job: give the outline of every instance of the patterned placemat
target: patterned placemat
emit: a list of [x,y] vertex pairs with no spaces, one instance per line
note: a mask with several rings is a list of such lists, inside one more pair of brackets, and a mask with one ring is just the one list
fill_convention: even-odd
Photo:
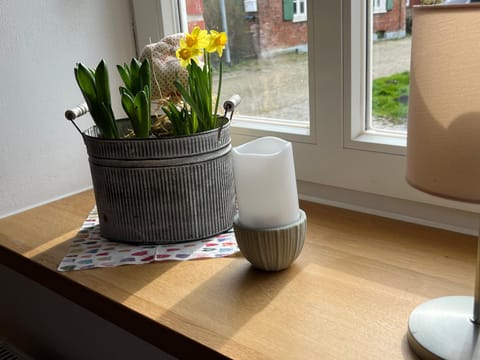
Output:
[[181,261],[195,259],[224,257],[238,253],[239,249],[232,229],[220,235],[206,239],[178,244],[160,245],[134,245],[109,241],[101,236],[97,211],[95,207],[87,217],[77,235],[72,241],[68,252],[59,265],[57,271],[63,271],[82,270],[103,267],[112,267],[130,264],[143,264],[158,261],[174,260]]

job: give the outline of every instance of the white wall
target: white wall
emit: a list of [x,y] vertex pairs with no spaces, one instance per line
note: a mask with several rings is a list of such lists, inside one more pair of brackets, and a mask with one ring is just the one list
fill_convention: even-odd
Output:
[[[66,108],[74,106],[83,100],[74,78],[73,69],[78,61],[94,68],[103,57],[109,66],[115,115],[119,117],[125,115],[119,104],[118,88],[120,81],[115,64],[129,62],[135,50],[130,0],[1,0],[0,6],[0,218],[17,211],[90,187],[91,183],[85,147],[81,138],[72,125],[66,121],[63,115]],[[92,123],[88,115],[79,121],[80,128],[86,128]]]

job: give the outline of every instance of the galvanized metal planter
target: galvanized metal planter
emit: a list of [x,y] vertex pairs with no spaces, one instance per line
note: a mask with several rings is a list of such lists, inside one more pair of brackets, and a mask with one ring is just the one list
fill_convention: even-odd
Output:
[[[220,233],[232,227],[235,210],[235,193],[231,155],[230,122],[225,118],[225,124],[219,129],[188,136],[142,139],[104,139],[97,137],[98,131],[95,126],[82,133],[88,152],[93,184],[102,235],[110,240],[146,244],[168,244],[206,238]],[[119,120],[119,128],[126,128],[129,124],[128,120]]]

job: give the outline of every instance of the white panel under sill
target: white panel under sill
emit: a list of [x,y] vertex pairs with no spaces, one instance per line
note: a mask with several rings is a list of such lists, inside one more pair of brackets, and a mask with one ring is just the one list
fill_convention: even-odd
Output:
[[253,118],[244,116],[234,115],[232,122],[232,134],[249,136],[255,138],[263,136],[277,136],[289,141],[307,143],[314,143],[314,140],[310,130],[309,123],[304,121],[299,121],[279,119],[262,118],[258,117]]
[[395,198],[369,193],[351,190],[330,186],[311,183],[309,182],[299,181],[297,182],[300,199],[351,210],[393,219],[427,226],[461,233],[471,235],[478,235],[478,230],[479,214],[472,212]]

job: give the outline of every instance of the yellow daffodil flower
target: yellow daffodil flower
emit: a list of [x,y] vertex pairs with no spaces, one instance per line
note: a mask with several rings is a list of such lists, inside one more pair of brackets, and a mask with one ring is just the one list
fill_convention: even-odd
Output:
[[223,51],[225,47],[228,40],[227,35],[225,32],[218,32],[214,30],[210,30],[210,41],[207,47],[206,48],[207,52],[214,52],[216,51],[221,58]]
[[201,50],[199,48],[195,47],[189,47],[187,44],[185,39],[181,39],[180,42],[180,46],[177,50],[176,52],[176,56],[180,61],[181,66],[185,68],[190,64],[192,60],[198,63],[198,58],[201,54]]
[[185,37],[186,46],[192,48],[206,48],[208,45],[210,41],[209,36],[207,30],[201,30],[197,25],[192,31],[191,33],[187,33]]
[[[186,85],[176,81],[175,86],[183,101],[181,109],[175,102],[168,102],[167,106],[162,107],[172,124],[174,135],[186,135],[218,128],[218,109],[221,89],[223,68],[221,58],[219,64],[219,75],[216,94],[213,94],[213,66],[211,60],[211,53],[217,52],[220,58],[227,43],[227,34],[223,32],[201,30],[197,25],[192,31],[180,39],[179,47],[176,51],[176,56],[180,61],[181,66],[187,69],[188,76]],[[202,58],[203,63],[199,63]]]

